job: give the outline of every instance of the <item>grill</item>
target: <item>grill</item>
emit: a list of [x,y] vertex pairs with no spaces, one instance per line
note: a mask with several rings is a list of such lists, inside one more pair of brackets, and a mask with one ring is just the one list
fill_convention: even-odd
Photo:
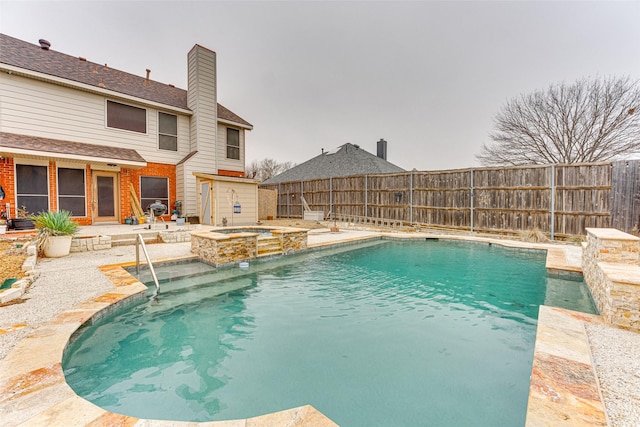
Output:
[[156,217],[164,215],[167,211],[167,206],[159,201],[161,200],[156,200],[154,203],[150,204],[148,208],[150,213],[152,217]]

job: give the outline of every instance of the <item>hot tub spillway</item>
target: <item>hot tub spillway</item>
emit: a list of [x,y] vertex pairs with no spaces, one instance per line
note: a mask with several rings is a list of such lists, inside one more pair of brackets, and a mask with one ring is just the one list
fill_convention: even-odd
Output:
[[257,248],[258,256],[266,256],[270,255],[281,254],[282,252],[281,242],[279,237],[269,236],[271,237],[258,237],[257,244]]

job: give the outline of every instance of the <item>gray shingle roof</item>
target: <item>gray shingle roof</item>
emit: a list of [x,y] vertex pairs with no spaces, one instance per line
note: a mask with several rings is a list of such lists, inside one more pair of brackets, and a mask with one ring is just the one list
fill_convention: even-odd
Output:
[[[45,50],[38,46],[12,37],[4,34],[0,34],[0,63],[76,82],[159,103],[188,110],[187,99],[187,91],[170,85],[151,80],[109,67],[105,64],[98,64],[53,50]],[[249,126],[253,126],[248,122],[224,107],[218,103],[218,117],[233,122]]]
[[262,184],[275,184],[285,182],[315,179],[333,177],[339,177],[355,175],[389,173],[403,172],[405,170],[364,150],[358,146],[350,143],[338,147],[337,151],[323,153],[276,176],[262,182]]
[[132,149],[119,148],[101,145],[81,143],[54,139],[0,132],[0,152],[8,149],[28,150],[46,153],[59,154],[74,155],[99,159],[106,161],[123,161],[137,163],[146,163],[146,160],[136,151]]

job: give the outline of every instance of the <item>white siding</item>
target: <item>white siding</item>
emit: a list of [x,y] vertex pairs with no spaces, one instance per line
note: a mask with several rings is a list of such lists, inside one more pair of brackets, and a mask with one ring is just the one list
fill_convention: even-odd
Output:
[[185,173],[184,163],[176,165],[176,200],[182,201],[181,211],[182,215],[186,215],[185,207],[186,203],[185,196],[186,196],[184,182],[185,184],[185,177],[184,173]]
[[[9,75],[2,73],[0,77],[0,131],[92,144],[134,149],[149,162],[175,164],[189,152],[189,116],[178,114],[178,152],[158,149],[157,121],[157,109],[77,90],[14,75]],[[147,134],[109,128],[106,125],[106,99],[145,108],[147,112]]]
[[192,150],[197,150],[198,154],[189,159],[184,165],[185,211],[189,215],[197,215],[197,187],[194,172],[213,174],[217,173],[216,161],[217,102],[216,73],[216,56],[214,52],[196,45],[188,54],[188,106],[193,112],[190,125],[191,133],[190,145]]
[[218,157],[217,168],[219,169],[244,172],[245,170],[245,129],[234,128],[239,130],[240,156],[240,160],[230,159],[227,158],[227,126],[219,123],[218,126],[218,139],[219,143],[217,147],[217,159]]

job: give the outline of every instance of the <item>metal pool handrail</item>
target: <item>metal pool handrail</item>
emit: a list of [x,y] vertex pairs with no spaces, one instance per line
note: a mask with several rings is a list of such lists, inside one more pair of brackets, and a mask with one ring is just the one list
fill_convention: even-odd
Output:
[[159,291],[159,283],[152,263],[150,258],[143,238],[141,234],[139,233],[136,238],[136,274],[139,275],[140,273],[139,247],[142,246],[143,252],[145,256],[148,265],[157,291]]

